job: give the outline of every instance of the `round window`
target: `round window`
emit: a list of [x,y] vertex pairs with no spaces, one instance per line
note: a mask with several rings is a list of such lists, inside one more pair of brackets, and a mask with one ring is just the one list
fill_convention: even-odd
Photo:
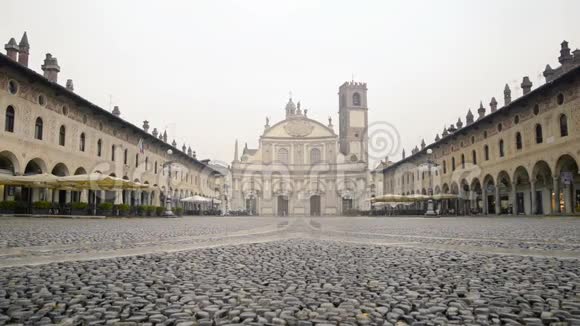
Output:
[[352,162],[356,162],[357,160],[357,156],[353,154],[352,156],[351,154],[351,160]]
[[17,94],[19,87],[18,83],[14,80],[10,80],[8,84],[8,89],[10,93],[14,95]]
[[520,120],[519,115],[516,115],[514,118],[514,122],[515,124],[519,124]]
[[560,92],[557,96],[557,103],[558,105],[562,105],[564,101],[564,95],[561,93]]
[[540,105],[536,104],[533,109],[533,111],[534,115],[538,115],[539,113],[539,106]]
[[44,106],[46,105],[46,97],[43,95],[39,95],[38,97],[38,101],[39,105]]

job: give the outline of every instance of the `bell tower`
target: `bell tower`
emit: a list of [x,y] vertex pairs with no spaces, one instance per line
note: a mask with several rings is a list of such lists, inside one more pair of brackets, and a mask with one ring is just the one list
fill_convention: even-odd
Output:
[[356,162],[361,161],[368,162],[368,119],[367,96],[367,84],[365,83],[352,81],[343,83],[339,88],[339,139],[340,151],[347,157],[347,161]]

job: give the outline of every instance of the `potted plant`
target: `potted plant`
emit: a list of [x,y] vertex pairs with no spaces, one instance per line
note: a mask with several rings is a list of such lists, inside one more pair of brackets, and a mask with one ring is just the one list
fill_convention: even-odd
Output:
[[72,203],[71,204],[71,215],[87,215],[88,211],[88,203],[82,202],[74,202]]
[[155,212],[157,216],[162,216],[164,211],[164,208],[160,206],[158,206],[155,208]]
[[147,205],[146,207],[145,205],[145,216],[153,216],[155,212],[156,207],[154,206]]
[[115,205],[115,209],[116,213],[120,216],[128,216],[130,211],[130,206],[126,204],[118,204],[120,205]]
[[178,216],[182,216],[183,212],[183,208],[179,207],[177,207],[173,209],[173,213]]
[[114,204],[105,202],[106,203],[100,203],[97,207],[97,214],[100,215],[111,216],[112,214],[113,205]]
[[140,205],[136,207],[136,215],[139,216],[145,216],[145,205]]
[[15,201],[3,201],[1,202],[0,203],[0,214],[14,214],[17,206],[17,202]]
[[50,214],[50,210],[52,209],[53,205],[51,202],[45,201],[37,201],[33,203],[33,205],[32,214],[41,215],[46,215]]

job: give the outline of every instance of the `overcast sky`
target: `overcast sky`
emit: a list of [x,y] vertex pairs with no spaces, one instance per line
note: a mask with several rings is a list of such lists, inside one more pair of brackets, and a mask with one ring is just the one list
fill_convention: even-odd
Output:
[[[197,151],[199,157],[232,162],[235,138],[256,148],[267,116],[274,123],[283,118],[289,91],[309,112],[309,116],[326,123],[329,115],[338,122],[338,86],[351,78],[368,83],[369,122],[389,122],[399,131],[402,146],[408,152],[424,138],[429,143],[445,126],[464,118],[469,107],[475,112],[481,99],[489,112],[489,100],[494,95],[502,105],[504,83],[512,85],[512,97],[521,96],[520,82],[528,74],[536,87],[543,80],[540,76],[546,64],[556,65],[561,40],[569,40],[572,50],[580,46],[580,1],[350,1],[249,1],[48,1],[4,0],[0,13],[0,40],[4,44],[13,36],[19,41],[23,31],[27,31],[31,47],[31,67],[39,72],[45,52],[56,56],[61,67],[59,83],[64,84],[69,77],[75,81],[75,91],[101,107],[109,109],[111,95],[113,105],[120,105],[123,118],[139,126],[147,119],[152,127],[168,130],[169,140],[176,139],[180,147],[184,142]],[[391,159],[401,159],[398,152]]]

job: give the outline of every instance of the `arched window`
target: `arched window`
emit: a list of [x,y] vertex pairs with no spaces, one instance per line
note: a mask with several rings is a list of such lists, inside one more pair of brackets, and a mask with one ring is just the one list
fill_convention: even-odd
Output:
[[115,161],[116,150],[116,146],[114,145],[112,145],[111,148],[111,161]]
[[41,118],[39,116],[36,120],[35,125],[35,139],[42,140],[43,138],[43,122]]
[[124,154],[123,161],[126,166],[128,163],[128,149],[125,149],[124,152]]
[[79,149],[82,153],[83,152],[85,151],[86,137],[84,133],[81,133],[80,138]]
[[486,145],[484,147],[484,158],[486,161],[489,160],[489,147],[490,146]]
[[158,165],[157,161],[155,161],[154,166],[154,173],[157,174],[158,172]]
[[569,136],[568,135],[568,131],[567,116],[564,114],[563,113],[560,117],[559,124],[560,122],[560,131],[561,137]]
[[353,105],[354,106],[359,106],[361,105],[361,101],[360,94],[358,93],[354,93],[352,97]]
[[139,165],[139,153],[136,153],[135,158],[135,167],[138,167]]
[[148,168],[148,157],[146,157],[145,162],[145,169],[147,172]]
[[285,148],[280,148],[277,153],[277,159],[279,162],[286,163],[287,165],[288,161],[288,150]]
[[13,107],[12,106],[8,106],[6,110],[5,117],[5,131],[8,132],[14,132],[15,112]]
[[446,174],[447,173],[446,162],[444,159],[443,164],[443,174]]
[[455,169],[455,159],[456,158],[452,157],[452,165],[451,163],[452,167],[452,171],[456,170]]
[[97,156],[100,157],[101,157],[102,153],[102,141],[100,138],[97,142]]
[[66,129],[64,125],[63,124],[60,128],[59,133],[59,145],[61,146],[65,146],[66,133]]
[[504,151],[504,143],[503,139],[500,139],[499,144],[499,155],[500,157],[504,157],[505,152]]
[[461,163],[462,169],[465,169],[465,158],[464,154],[461,154]]
[[543,138],[542,127],[540,124],[537,124],[535,128],[536,143],[539,144],[541,144],[543,142]]
[[321,151],[317,148],[313,148],[310,152],[310,160],[311,164],[315,164],[320,162],[321,160]]
[[472,153],[472,162],[475,166],[477,163],[477,154],[475,150],[473,150]]
[[517,150],[521,150],[523,146],[521,133],[519,132],[517,132],[516,135],[516,148]]

